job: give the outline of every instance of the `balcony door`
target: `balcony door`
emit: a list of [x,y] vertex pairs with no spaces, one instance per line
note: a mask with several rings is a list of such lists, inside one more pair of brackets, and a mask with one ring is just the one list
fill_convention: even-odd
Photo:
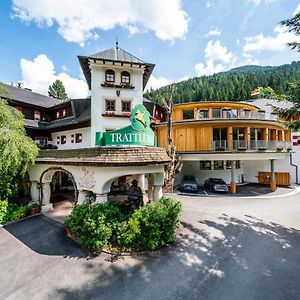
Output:
[[243,128],[233,128],[233,149],[236,150],[239,148],[243,148],[247,147],[245,139],[245,129]]
[[214,128],[213,131],[213,141],[214,147],[212,147],[216,150],[224,150],[224,152],[227,148],[227,128]]

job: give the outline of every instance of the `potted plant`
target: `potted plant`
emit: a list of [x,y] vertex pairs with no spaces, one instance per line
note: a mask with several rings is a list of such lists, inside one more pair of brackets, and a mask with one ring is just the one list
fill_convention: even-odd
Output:
[[40,213],[40,206],[36,203],[31,204],[28,208],[29,208],[29,211],[30,215],[34,215]]
[[246,151],[247,149],[247,147],[238,147],[238,151]]
[[258,151],[266,151],[266,147],[258,147]]
[[71,236],[72,234],[72,227],[71,218],[69,218],[65,221],[64,226],[65,230],[68,236]]
[[288,147],[287,150],[287,151],[291,152],[289,151],[292,151],[292,147]]
[[282,151],[283,149],[283,147],[281,146],[277,146],[277,151]]

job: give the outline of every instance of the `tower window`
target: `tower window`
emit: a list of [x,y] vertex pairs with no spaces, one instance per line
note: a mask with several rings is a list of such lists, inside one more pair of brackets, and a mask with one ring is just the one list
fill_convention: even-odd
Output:
[[108,82],[114,82],[115,80],[115,72],[112,70],[106,70],[105,75],[105,80]]
[[130,73],[126,71],[123,71],[121,74],[121,83],[130,84]]
[[131,101],[122,101],[122,112],[130,112],[131,110]]
[[113,111],[114,113],[115,109],[115,100],[106,100],[106,111]]

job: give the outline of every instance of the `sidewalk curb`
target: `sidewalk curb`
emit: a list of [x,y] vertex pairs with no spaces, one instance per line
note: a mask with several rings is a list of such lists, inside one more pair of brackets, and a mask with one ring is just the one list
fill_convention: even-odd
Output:
[[[222,193],[222,197],[231,199],[230,198],[249,199],[262,199],[281,198],[295,195],[300,193],[300,186],[293,186],[293,190],[290,192],[284,194],[264,196],[263,195],[253,196],[241,196],[230,194],[227,195],[223,194]],[[167,193],[164,195],[173,196],[181,196],[198,197],[209,198],[220,197],[220,195],[208,195],[200,194],[202,195],[189,193],[184,194],[178,193]]]

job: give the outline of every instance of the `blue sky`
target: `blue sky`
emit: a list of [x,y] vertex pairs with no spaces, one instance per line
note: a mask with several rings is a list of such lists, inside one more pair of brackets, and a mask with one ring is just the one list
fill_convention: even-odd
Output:
[[114,46],[117,35],[120,47],[142,59],[157,64],[150,83],[154,88],[170,82],[197,76],[211,74],[244,64],[279,65],[300,59],[300,54],[287,48],[286,42],[298,39],[277,25],[279,21],[292,16],[297,11],[300,0],[170,0],[166,1],[154,0],[116,0],[109,2],[102,0],[34,0],[2,0],[0,6],[0,80],[5,83],[23,81],[25,86],[41,93],[46,93],[49,85],[57,78],[62,79],[71,97],[81,97],[88,93],[78,64],[77,55],[88,55]]

